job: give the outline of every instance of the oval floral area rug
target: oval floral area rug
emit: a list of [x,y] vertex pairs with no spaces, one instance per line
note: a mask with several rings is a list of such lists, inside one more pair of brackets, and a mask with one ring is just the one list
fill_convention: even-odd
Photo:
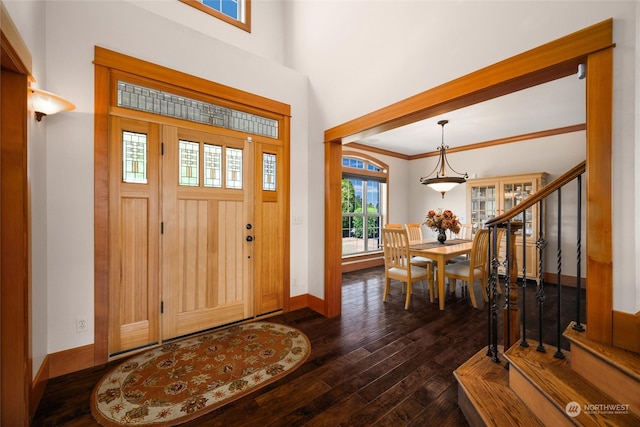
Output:
[[209,412],[283,377],[304,363],[310,352],[309,339],[301,332],[285,325],[265,322],[254,322],[235,326],[169,343],[130,358],[112,370],[99,381],[91,394],[91,412],[100,424],[106,426],[166,426],[180,424]]

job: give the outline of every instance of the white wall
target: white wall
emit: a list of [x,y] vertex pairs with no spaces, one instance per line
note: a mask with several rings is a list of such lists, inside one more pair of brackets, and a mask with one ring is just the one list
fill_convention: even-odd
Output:
[[284,34],[282,30],[284,25],[283,2],[279,0],[251,0],[252,16],[251,33],[239,29],[198,10],[177,0],[119,0],[127,1],[158,15],[205,35],[225,42],[240,49],[275,62],[282,64],[284,52]]

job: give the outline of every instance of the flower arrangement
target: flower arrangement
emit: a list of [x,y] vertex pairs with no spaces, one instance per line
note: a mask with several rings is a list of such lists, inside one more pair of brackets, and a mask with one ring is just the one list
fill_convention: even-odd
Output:
[[456,234],[460,232],[460,224],[455,214],[450,210],[439,210],[429,210],[425,218],[424,224],[436,232],[442,232],[447,229]]

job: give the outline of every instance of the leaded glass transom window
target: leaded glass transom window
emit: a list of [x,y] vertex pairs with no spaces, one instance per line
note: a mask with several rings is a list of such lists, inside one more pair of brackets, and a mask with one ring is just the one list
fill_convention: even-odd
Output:
[[278,138],[278,128],[279,122],[276,120],[198,100],[143,86],[123,81],[118,81],[117,88],[117,106],[180,119],[240,131],[246,133],[265,136],[272,138]]
[[123,153],[122,157],[123,165],[123,181],[130,183],[147,183],[147,134],[126,131],[122,131],[122,149]]
[[241,189],[243,184],[242,179],[242,155],[243,153],[241,149],[230,148],[226,148],[225,152],[226,154],[226,188]]
[[183,140],[179,140],[179,167],[180,171],[179,178],[179,184],[185,186],[199,186],[199,151],[200,143]]
[[220,146],[205,144],[204,147],[204,187],[213,187],[222,188],[222,147]]
[[276,155],[268,153],[263,153],[263,190],[268,191],[276,191]]

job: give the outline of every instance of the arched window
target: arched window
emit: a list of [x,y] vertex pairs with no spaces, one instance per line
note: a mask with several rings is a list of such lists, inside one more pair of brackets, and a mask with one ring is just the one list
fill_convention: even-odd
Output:
[[380,244],[381,240],[380,227],[386,222],[387,214],[387,192],[388,166],[380,161],[362,153],[344,151],[342,159],[342,256],[359,255],[381,251]]

